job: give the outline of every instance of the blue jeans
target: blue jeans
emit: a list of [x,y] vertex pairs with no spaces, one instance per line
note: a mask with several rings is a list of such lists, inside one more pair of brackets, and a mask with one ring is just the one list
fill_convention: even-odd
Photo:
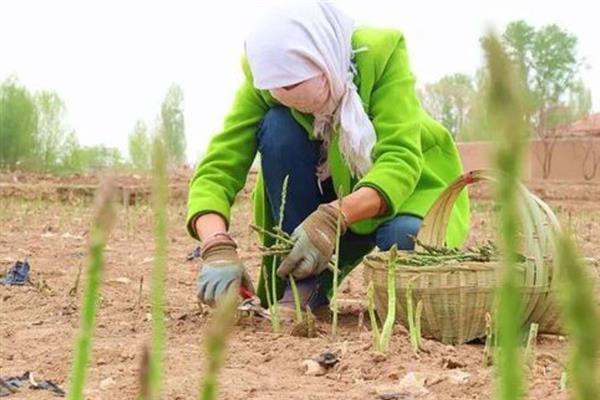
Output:
[[[273,218],[278,220],[282,185],[285,175],[289,175],[288,189],[284,220],[282,226],[283,230],[290,233],[321,204],[335,200],[336,196],[331,178],[321,183],[322,194],[317,183],[316,168],[320,161],[320,142],[309,140],[305,129],[295,121],[287,107],[273,107],[267,112],[258,129],[258,149],[261,155],[261,167],[268,200]],[[388,250],[395,243],[401,250],[411,250],[415,247],[411,236],[416,236],[422,220],[420,217],[406,214],[401,214],[380,226],[372,235],[359,235],[349,231],[341,238],[340,259],[350,260],[348,264],[341,266],[342,278],[367,254],[376,246],[382,250]],[[330,280],[330,272],[325,270],[323,279]]]

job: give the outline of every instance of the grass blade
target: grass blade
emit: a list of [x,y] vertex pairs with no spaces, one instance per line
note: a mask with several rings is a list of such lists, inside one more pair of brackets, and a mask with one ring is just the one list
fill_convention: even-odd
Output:
[[419,300],[416,307],[415,318],[415,323],[414,340],[416,344],[415,348],[414,346],[414,351],[417,352],[421,347],[421,320],[423,307],[423,303],[422,300]]
[[380,346],[383,352],[387,352],[393,330],[393,326],[395,321],[396,307],[396,276],[395,272],[397,253],[397,247],[395,243],[390,250],[390,256],[388,266],[387,286],[388,302],[387,314],[382,328],[381,339],[381,344]]
[[[270,287],[271,291],[271,304],[270,311],[271,321],[273,333],[278,333],[281,329],[278,304],[277,297],[277,285],[276,287],[277,279],[276,272],[278,267],[277,256],[273,255],[270,275],[271,277],[271,283]],[[267,286],[266,291],[270,290]]]
[[573,391],[577,400],[596,400],[600,398],[600,389],[598,365],[600,354],[600,317],[595,297],[593,284],[569,236],[563,233],[558,236],[557,243],[557,251],[559,278],[561,286],[561,294],[560,298],[570,343],[569,365],[567,371],[569,386]]
[[536,323],[531,323],[529,333],[528,335],[524,358],[529,368],[532,368],[535,364],[536,357],[535,352],[539,325]]
[[91,351],[91,345],[93,333],[95,327],[96,313],[99,296],[104,258],[104,251],[111,227],[115,218],[115,214],[113,202],[114,198],[114,190],[110,184],[105,184],[99,191],[97,199],[97,212],[94,218],[90,232],[90,250],[87,269],[88,277],[83,295],[81,317],[79,330],[75,345],[68,398],[72,400],[80,400],[84,399],[83,392],[87,376],[87,372]]
[[[271,298],[271,293],[268,278],[269,275],[267,270],[267,266],[263,265],[262,268],[261,274],[263,278],[265,290],[265,295],[267,302],[268,309],[271,313],[273,306],[273,302]],[[275,331],[275,326],[273,325],[273,321],[271,321],[273,331]]]
[[[271,280],[270,291],[271,289],[271,297],[269,306],[271,317],[272,331],[277,334],[281,329],[279,314],[279,309],[277,291],[277,277],[276,272],[279,264],[277,255],[272,255],[272,262],[270,274]],[[285,212],[289,175],[286,175],[283,181],[282,186],[281,197],[278,222],[277,222],[275,230],[277,231],[281,231]],[[280,244],[280,235],[276,235],[275,240],[275,246]],[[269,292],[269,286],[265,286],[266,292]],[[267,294],[267,300],[269,303],[269,297]]]
[[303,315],[302,310],[301,303],[298,290],[296,285],[295,278],[291,275],[290,274],[289,279],[295,306],[295,318],[297,323],[301,323],[303,320]]
[[566,390],[568,386],[568,375],[566,371],[563,371],[561,374],[559,382],[559,386],[560,390]]
[[285,215],[285,211],[287,199],[287,192],[289,180],[289,175],[285,175],[282,185],[280,204],[279,215],[278,223],[277,224],[276,231],[280,232],[282,231],[282,227]]
[[381,337],[375,313],[374,294],[374,285],[372,281],[368,285],[367,291],[368,305],[368,311],[370,319],[372,337],[373,339],[373,346],[376,351],[382,351],[380,345],[381,341]]
[[418,352],[418,344],[417,340],[418,340],[415,336],[415,329],[416,331],[415,322],[414,309],[413,305],[412,292],[412,284],[410,281],[407,286],[406,295],[407,319],[409,329],[409,333],[411,344],[413,351]]
[[166,276],[167,262],[167,205],[168,195],[166,153],[162,139],[156,138],[153,145],[153,168],[152,201],[154,221],[155,250],[151,289],[152,340],[149,362],[149,378],[150,398],[155,399],[161,398],[163,374],[163,358],[165,338],[164,305],[164,289]]
[[339,211],[336,223],[336,233],[335,254],[335,258],[333,272],[332,297],[331,300],[332,322],[331,335],[335,338],[337,334],[338,318],[338,295],[339,273],[340,246],[341,234],[341,227],[343,215],[341,211],[342,210],[343,194],[343,186],[340,186],[338,191],[339,197]]
[[[289,175],[286,175],[283,182],[282,186],[280,206],[278,223],[276,228],[276,232],[281,232],[283,235],[282,227],[285,215],[286,202],[287,198],[287,192],[289,179]],[[293,296],[295,308],[295,318],[297,323],[301,323],[303,319],[302,310],[302,305],[300,299],[298,290],[296,284],[295,279],[290,273],[289,277],[289,281],[291,288]]]
[[493,350],[495,347],[495,342],[496,336],[493,329],[492,324],[492,318],[490,314],[486,313],[485,319],[486,323],[485,328],[486,337],[483,355],[483,364],[485,367],[490,366],[493,362]]

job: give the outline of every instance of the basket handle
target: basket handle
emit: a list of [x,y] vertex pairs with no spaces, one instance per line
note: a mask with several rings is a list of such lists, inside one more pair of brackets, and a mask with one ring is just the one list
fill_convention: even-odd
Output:
[[[441,247],[445,245],[447,228],[453,207],[459,195],[466,186],[475,183],[483,181],[496,182],[496,171],[480,169],[471,171],[464,174],[451,183],[442,193],[424,217],[421,227],[417,235],[418,241],[426,245],[437,247]],[[551,241],[553,235],[557,233],[560,229],[560,225],[556,216],[548,205],[522,185],[520,185],[520,194],[523,200],[526,210],[522,210],[526,224],[533,220],[527,213],[537,214],[549,221],[550,228],[550,235],[545,235],[541,226],[532,227],[533,232],[531,236],[542,242]]]
[[496,181],[491,170],[474,170],[464,174],[458,178],[447,187],[438,198],[424,217],[420,228],[417,235],[418,241],[423,244],[435,247],[444,247],[446,240],[447,228],[453,207],[458,197],[464,188],[468,185],[484,181]]

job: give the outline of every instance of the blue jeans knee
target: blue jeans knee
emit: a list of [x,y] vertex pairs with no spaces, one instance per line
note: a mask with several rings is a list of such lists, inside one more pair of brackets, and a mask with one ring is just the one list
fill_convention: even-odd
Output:
[[376,232],[376,244],[378,248],[385,251],[390,249],[396,243],[398,250],[414,250],[414,241],[412,237],[416,237],[422,222],[422,218],[408,214],[402,214],[389,221],[381,225]]

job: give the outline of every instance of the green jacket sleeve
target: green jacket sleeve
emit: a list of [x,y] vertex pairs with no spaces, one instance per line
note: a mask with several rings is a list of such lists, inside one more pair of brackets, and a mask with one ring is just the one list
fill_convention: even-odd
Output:
[[237,93],[231,110],[224,120],[223,130],[212,138],[206,153],[204,157],[197,167],[190,183],[188,198],[187,227],[188,233],[193,237],[197,238],[194,228],[193,223],[198,215],[214,212],[223,216],[229,225],[230,209],[238,192],[242,189],[246,181],[247,175],[256,155],[257,149],[256,130],[268,107],[259,93],[253,86],[248,65],[244,58],[242,64],[245,75],[245,80]]
[[383,219],[395,216],[402,205],[415,189],[423,167],[423,158],[421,148],[421,107],[415,89],[415,78],[410,69],[404,38],[401,36],[394,50],[388,60],[381,76],[375,83],[371,97],[369,113],[378,139],[372,153],[374,164],[370,171],[357,183],[355,190],[361,187],[371,187],[379,191],[387,201],[388,209]]

